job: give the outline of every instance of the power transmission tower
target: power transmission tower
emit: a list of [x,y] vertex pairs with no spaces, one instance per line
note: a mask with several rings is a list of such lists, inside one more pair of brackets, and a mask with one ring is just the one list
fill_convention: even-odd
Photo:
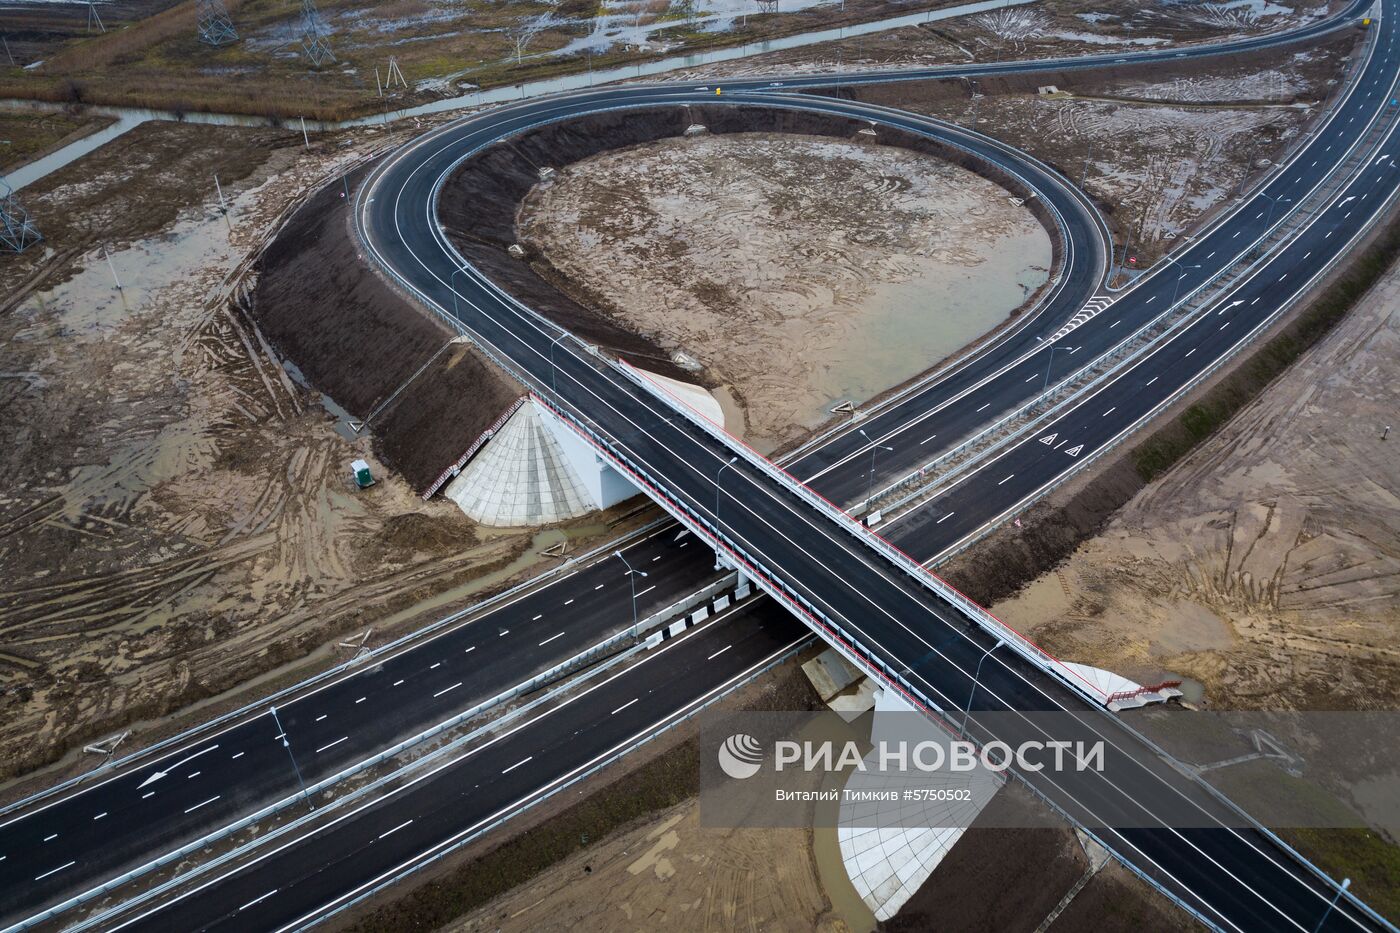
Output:
[[88,7],[87,30],[90,34],[94,26],[102,33],[106,32],[105,26],[101,19],[95,4],[94,0],[89,0]]
[[313,66],[318,68],[327,61],[337,61],[328,40],[329,31],[321,17],[313,0],[301,0],[302,18],[302,27],[301,40],[302,46]]
[[223,0],[198,0],[197,6],[198,34],[200,41],[214,47],[237,42],[238,36]]
[[28,247],[43,239],[11,187],[0,177],[0,250],[8,252],[21,253]]

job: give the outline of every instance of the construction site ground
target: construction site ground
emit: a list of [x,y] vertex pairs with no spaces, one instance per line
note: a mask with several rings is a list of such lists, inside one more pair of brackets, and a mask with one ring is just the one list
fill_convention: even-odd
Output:
[[829,418],[829,407],[842,400],[864,401],[912,377],[999,325],[1033,296],[1050,275],[1052,240],[1037,219],[995,183],[929,155],[852,140],[781,134],[747,133],[682,137],[611,152],[567,166],[533,191],[520,213],[520,238],[615,322],[697,362],[742,406],[743,422],[728,427],[762,450],[782,446]]
[[[59,763],[6,788],[6,796],[88,769],[99,760],[78,750],[89,741],[135,727],[122,752],[239,702],[232,689],[266,691],[344,659],[335,642],[373,626],[376,645],[556,561],[539,552],[568,537],[576,546],[619,530],[607,514],[555,530],[478,528],[441,500],[426,503],[376,455],[368,432],[359,439],[345,429],[346,414],[298,379],[250,315],[227,299],[281,212],[356,154],[324,141],[305,149],[300,134],[151,122],[24,190],[24,199],[47,240],[0,269],[6,301],[0,314],[0,467],[6,475],[0,513],[0,756],[5,778]],[[376,399],[394,388],[374,382],[418,366],[428,355],[409,340],[402,359],[383,358],[360,377],[365,398]],[[376,485],[356,491],[348,464],[360,456],[372,462]],[[337,330],[303,295],[299,314],[311,325]],[[219,212],[213,178],[218,173],[231,210]],[[364,149],[384,143],[380,130],[356,135]],[[400,302],[405,327],[425,319]],[[353,310],[332,291],[318,299]],[[459,452],[472,438],[446,439]]]

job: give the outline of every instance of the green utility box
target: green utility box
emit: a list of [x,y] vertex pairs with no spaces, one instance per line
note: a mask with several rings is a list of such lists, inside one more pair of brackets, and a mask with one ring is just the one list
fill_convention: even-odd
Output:
[[354,480],[358,488],[363,489],[374,485],[375,481],[372,476],[369,464],[364,459],[356,460],[351,463],[351,468]]

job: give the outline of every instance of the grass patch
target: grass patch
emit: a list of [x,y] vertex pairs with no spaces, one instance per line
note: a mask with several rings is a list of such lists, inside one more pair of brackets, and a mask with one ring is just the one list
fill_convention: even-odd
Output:
[[1320,829],[1306,828],[1278,832],[1283,839],[1333,877],[1339,879],[1345,877],[1352,879],[1352,892],[1376,911],[1392,920],[1400,919],[1400,848],[1366,829]]
[[1258,349],[1241,365],[1171,422],[1135,448],[1131,456],[1138,473],[1147,482],[1162,474],[1260,394],[1276,377],[1325,336],[1400,257],[1400,218],[1390,220],[1381,233],[1311,305]]

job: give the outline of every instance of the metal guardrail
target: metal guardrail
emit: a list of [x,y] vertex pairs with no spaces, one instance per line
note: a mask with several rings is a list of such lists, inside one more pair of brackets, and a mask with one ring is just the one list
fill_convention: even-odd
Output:
[[[1374,144],[1363,157],[1354,152],[1342,162],[1305,198],[1279,217],[1279,221],[1240,253],[1235,266],[1248,261],[1246,268],[1198,285],[1090,363],[914,471],[894,481],[853,507],[854,514],[864,514],[877,504],[882,512],[899,508],[946,485],[1007,442],[1031,431],[1076,399],[1087,394],[1167,340],[1178,330],[1202,316],[1213,297],[1234,288],[1235,284],[1264,267],[1289,243],[1281,240],[1251,258],[1251,254],[1269,242],[1311,220],[1316,211],[1305,210],[1305,204],[1331,198],[1337,187],[1343,187],[1353,176],[1340,174],[1359,160],[1364,164],[1375,149]],[[1073,388],[1073,394],[1005,438],[949,472],[928,479],[929,474],[948,461],[956,459],[1039,406],[1059,398]],[[1134,345],[1176,313],[1179,319],[1130,353]],[[912,485],[911,492],[889,504],[880,504],[882,499]],[[1379,122],[1357,141],[1359,146],[1381,129]],[[1082,379],[1097,369],[1101,374],[1086,385]],[[1116,360],[1118,364],[1104,371],[1102,365]],[[1204,300],[1193,311],[1190,306],[1204,295]],[[1292,167],[1287,163],[1279,163],[1279,171]],[[1027,353],[1015,362],[1030,358]]]
[[[980,606],[873,531],[688,406],[674,398],[626,363],[619,361],[613,364],[620,372],[677,411],[728,449],[743,457],[750,464],[835,523],[850,535],[873,549],[894,566],[940,597],[973,621],[1009,645],[1026,660],[1096,704],[1103,704],[1106,694],[1019,633],[1007,626]],[[836,630],[852,645],[859,644],[841,630],[838,625],[801,598],[808,610]],[[708,521],[696,516],[692,519],[709,526]],[[783,588],[797,597],[797,592],[784,584]],[[744,552],[726,540],[726,546]],[[745,554],[756,566],[762,563]],[[653,488],[663,488],[653,480]],[[913,689],[907,684],[900,689]]]
[[506,408],[468,447],[463,454],[439,475],[419,497],[424,501],[430,500],[444,484],[460,473],[462,468],[482,446],[496,434],[516,411],[525,403],[526,397],[522,396]]
[[[731,573],[558,664],[474,706],[276,802],[149,862],[5,929],[4,933],[25,930],[166,866],[191,853],[217,843],[298,803],[307,802],[320,792],[361,773],[512,700],[531,694],[607,657],[606,670],[647,647],[641,641],[643,635],[670,622],[681,613],[735,586],[738,574]],[[265,834],[212,861],[201,864],[196,873],[212,869],[319,815],[317,810],[272,833]],[[186,882],[197,873],[180,875],[120,905],[123,910]],[[503,724],[504,716],[415,761],[415,766]],[[408,770],[401,769],[336,800],[356,799]],[[596,670],[568,684],[569,690],[600,672]],[[83,929],[90,921],[85,921],[72,929]],[[618,653],[618,648],[630,642],[629,648]],[[534,702],[516,713],[535,707]]]
[[144,748],[137,749],[120,758],[104,762],[88,771],[1,807],[0,817],[37,803],[103,775],[127,767],[140,759],[192,740],[202,734],[264,709],[355,668],[373,666],[374,661],[414,641],[432,637],[444,629],[475,615],[490,612],[501,603],[514,598],[530,588],[547,586],[550,579],[591,561],[653,531],[664,523],[665,519],[657,519],[637,529],[623,539],[604,543],[466,608],[435,621],[328,669],[236,709],[220,715]]
[[812,644],[813,639],[809,638],[752,673],[751,677],[739,681],[692,709],[629,743],[626,747],[616,751],[536,798],[525,803],[517,809],[437,850],[429,857],[395,874],[345,902],[319,914],[296,928],[299,932],[310,929],[329,919],[374,897],[408,877],[458,850],[567,789],[603,771],[638,749],[697,716],[757,677],[796,656]]

